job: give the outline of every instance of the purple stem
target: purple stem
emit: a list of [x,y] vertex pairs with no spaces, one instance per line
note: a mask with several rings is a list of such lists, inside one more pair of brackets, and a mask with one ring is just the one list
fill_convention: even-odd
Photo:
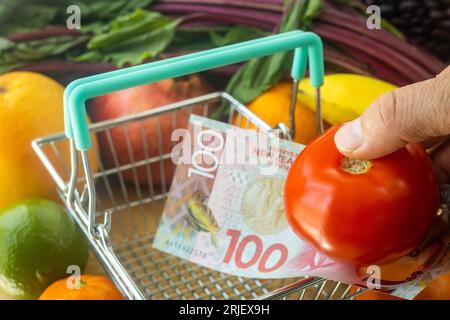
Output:
[[82,74],[88,74],[99,73],[113,70],[117,69],[114,65],[106,63],[84,63],[74,62],[62,60],[41,60],[43,61],[34,62],[20,67],[15,70],[23,70],[41,72],[70,72]]
[[270,31],[273,29],[273,24],[267,23],[262,21],[250,20],[243,20],[240,18],[230,16],[218,15],[204,14],[200,14],[192,18],[182,22],[180,26],[185,29],[191,28],[210,27],[215,25],[224,24],[233,24],[244,25],[250,27],[258,28],[263,30]]
[[371,56],[357,49],[351,48],[346,48],[347,52],[356,59],[359,60],[366,61],[371,66],[372,72],[375,76],[398,86],[404,86],[412,83],[406,78],[401,74],[397,72],[388,66],[382,61]]
[[204,5],[199,5],[187,3],[157,3],[151,7],[154,10],[169,14],[203,13],[215,16],[224,16],[231,17],[242,23],[243,21],[250,20],[254,20],[274,25],[279,23],[281,14],[249,9],[228,7],[227,8]]
[[437,73],[441,71],[445,66],[442,62],[430,53],[407,42],[395,36],[389,32],[383,29],[379,29],[369,30],[366,25],[366,19],[354,11],[341,11],[330,5],[325,5],[323,10],[317,21],[342,27],[351,30],[375,40],[383,43],[387,46],[411,58],[417,63],[422,65],[432,72]]
[[283,2],[274,0],[261,0],[257,1],[253,0],[159,0],[158,3],[177,4],[186,4],[205,5],[209,5],[225,7],[239,7],[255,9],[260,10],[265,10],[277,12],[283,12]]
[[71,30],[66,27],[60,26],[51,26],[46,28],[27,32],[18,33],[8,36],[7,38],[12,41],[17,42],[27,41],[46,38],[56,36],[75,36],[80,35],[80,32],[76,30]]
[[377,42],[355,33],[347,30],[338,28],[321,23],[315,23],[313,26],[313,30],[325,40],[331,40],[348,47],[358,49],[373,57],[378,58],[383,57],[383,61],[401,74],[407,77],[410,81],[415,82],[427,79],[433,76],[430,72],[396,51]]
[[371,75],[370,69],[368,68],[367,64],[363,63],[359,60],[354,59],[347,54],[341,50],[335,48],[324,43],[324,57],[326,61],[331,63],[342,67],[349,71],[366,75]]

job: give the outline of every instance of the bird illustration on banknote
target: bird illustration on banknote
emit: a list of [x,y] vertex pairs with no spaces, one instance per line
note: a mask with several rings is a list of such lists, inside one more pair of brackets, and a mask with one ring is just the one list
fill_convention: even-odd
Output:
[[205,204],[207,198],[205,194],[201,191],[195,191],[188,201],[188,213],[185,217],[186,220],[192,228],[198,232],[205,232],[210,233],[211,239],[212,244],[218,249],[219,245],[217,238],[217,234],[219,230],[219,226],[217,222],[211,209]]

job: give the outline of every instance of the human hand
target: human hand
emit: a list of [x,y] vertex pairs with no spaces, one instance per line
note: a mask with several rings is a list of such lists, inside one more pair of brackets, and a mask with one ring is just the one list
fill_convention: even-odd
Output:
[[440,182],[450,182],[450,142],[449,138],[450,132],[450,65],[435,78],[400,88],[382,95],[368,107],[362,116],[344,125],[335,135],[335,143],[341,153],[351,158],[364,159],[373,159],[387,155],[401,148],[410,142],[421,142],[428,148],[432,148],[431,155],[436,173]]

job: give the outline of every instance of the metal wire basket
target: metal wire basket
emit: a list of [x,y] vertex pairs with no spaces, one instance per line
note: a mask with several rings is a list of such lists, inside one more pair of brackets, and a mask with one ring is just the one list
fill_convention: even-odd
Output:
[[[67,209],[83,230],[92,249],[112,279],[127,298],[133,299],[349,299],[363,290],[343,284],[318,278],[304,278],[273,280],[259,280],[226,275],[197,265],[158,251],[152,248],[153,237],[170,187],[166,182],[174,168],[171,158],[171,147],[164,138],[159,117],[166,117],[166,123],[172,123],[171,131],[178,128],[177,119],[186,117],[191,113],[209,116],[212,109],[219,104],[228,108],[227,118],[222,120],[229,123],[245,123],[250,127],[270,133],[272,128],[227,93],[220,92],[175,103],[136,114],[94,124],[88,127],[83,112],[85,99],[132,86],[209,69],[284,50],[295,49],[293,68],[291,74],[294,80],[293,107],[295,102],[298,79],[303,76],[307,60],[311,62],[310,79],[317,89],[317,101],[320,102],[319,88],[323,82],[323,68],[322,45],[319,37],[311,33],[295,31],[198,53],[82,79],[69,85],[65,92],[66,122],[66,134],[58,134],[37,139],[31,145],[53,178]],[[95,136],[102,144],[103,159],[95,148],[89,148]],[[278,125],[288,137],[295,129],[291,120],[290,133],[285,124]],[[319,131],[323,128],[319,102],[316,107]],[[118,144],[116,140],[118,136],[127,149],[117,153]],[[134,148],[137,138],[141,149],[137,158]],[[153,134],[149,135],[147,122],[152,120]],[[150,154],[150,144],[158,150],[157,154]],[[82,163],[84,174],[77,174]],[[295,108],[290,108],[292,120]],[[127,162],[122,160],[126,153]],[[103,217],[103,223],[96,222]],[[309,50],[299,50],[305,46]],[[71,155],[68,160],[68,149]]]
[[[84,176],[77,177],[77,196],[76,205],[68,210],[81,226],[89,241],[92,249],[102,263],[105,269],[127,297],[131,299],[309,299],[349,299],[362,289],[351,290],[348,285],[319,278],[305,278],[274,280],[258,280],[226,275],[194,264],[156,250],[152,248],[153,235],[159,222],[160,215],[170,186],[163,181],[159,188],[153,187],[152,172],[156,169],[162,175],[167,174],[170,152],[151,157],[147,154],[144,159],[137,159],[124,165],[118,163],[111,131],[119,129],[123,133],[125,141],[130,141],[129,130],[130,126],[139,126],[142,136],[143,144],[147,145],[144,122],[148,119],[166,114],[172,118],[175,130],[177,115],[190,113],[194,110],[203,115],[210,115],[210,106],[225,103],[230,111],[227,121],[231,122],[233,118],[248,119],[247,124],[252,124],[263,130],[268,131],[272,129],[244,106],[227,94],[219,92],[150,110],[137,114],[108,121],[96,123],[90,126],[91,136],[103,134],[108,142],[109,151],[116,162],[113,167],[106,167],[96,149],[92,149],[92,160],[98,163],[98,170],[93,175],[96,190],[97,210],[96,215],[101,216],[105,212],[110,212],[112,217],[108,241],[103,242],[92,238],[89,233],[87,214],[88,209],[86,180]],[[55,181],[63,200],[66,201],[66,194],[70,177],[70,163],[66,162],[64,155],[69,145],[68,139],[62,133],[37,139],[33,143],[33,148]],[[145,170],[148,187],[142,186],[137,177],[137,171]],[[157,127],[159,149],[163,150],[160,126]],[[132,144],[127,144],[130,159],[133,154]],[[130,170],[133,177],[130,181]]]

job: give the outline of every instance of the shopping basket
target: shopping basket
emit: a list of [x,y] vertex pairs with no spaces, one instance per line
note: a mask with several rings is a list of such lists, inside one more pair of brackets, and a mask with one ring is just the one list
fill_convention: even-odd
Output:
[[[157,156],[146,153],[148,143],[144,121],[156,117],[171,116],[174,130],[178,113],[195,112],[208,117],[213,107],[219,105],[227,107],[226,118],[221,120],[231,123],[236,117],[243,120],[249,125],[270,134],[273,129],[230,95],[224,92],[218,92],[155,108],[136,114],[93,124],[88,127],[85,105],[87,99],[123,89],[165,79],[178,77],[287,50],[294,50],[292,71],[293,85],[292,105],[295,106],[296,93],[298,82],[304,75],[308,62],[311,83],[317,90],[317,130],[322,130],[319,89],[323,82],[323,64],[322,43],[318,36],[311,32],[294,31],[259,39],[88,77],[74,81],[66,88],[64,96],[66,132],[36,139],[31,145],[56,183],[58,191],[69,212],[79,225],[87,238],[91,248],[111,278],[127,298],[132,299],[349,299],[363,290],[341,283],[314,277],[260,280],[233,276],[217,272],[153,249],[152,242],[170,186],[162,179],[161,185],[155,186],[152,177],[157,169],[159,175],[164,177],[171,152],[163,152],[160,123],[155,121],[157,133],[154,138],[160,151]],[[133,159],[133,145],[126,143],[130,161],[127,165],[120,162],[110,132],[120,127],[125,141],[129,142],[129,126],[140,127],[145,155],[144,159]],[[94,135],[102,135],[115,165],[105,166],[95,148],[91,148]],[[288,138],[295,133],[294,121],[290,120],[290,126],[281,123],[278,127]],[[71,153],[70,164],[63,159],[68,147]],[[99,167],[95,172],[90,168],[93,158]],[[142,185],[142,168],[145,168],[146,187]],[[131,173],[132,184],[124,176]],[[295,109],[291,106],[291,120]]]

